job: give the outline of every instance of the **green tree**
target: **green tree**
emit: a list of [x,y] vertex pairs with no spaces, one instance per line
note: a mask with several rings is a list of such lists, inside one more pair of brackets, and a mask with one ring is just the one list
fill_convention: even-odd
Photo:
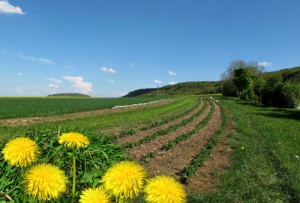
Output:
[[251,72],[249,67],[243,68],[242,66],[241,68],[235,69],[234,72],[233,84],[235,85],[238,91],[238,95],[243,99],[245,99],[247,100],[252,98],[254,94],[253,93],[253,86],[255,75]]

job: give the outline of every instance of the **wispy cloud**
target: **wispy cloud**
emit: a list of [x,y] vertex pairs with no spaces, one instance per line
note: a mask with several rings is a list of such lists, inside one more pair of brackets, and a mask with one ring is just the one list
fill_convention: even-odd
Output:
[[116,72],[113,68],[107,67],[103,67],[99,69],[101,70],[101,71],[105,73],[117,74],[117,70]]
[[48,77],[49,78],[45,78],[51,82],[52,83],[49,83],[47,87],[51,88],[51,92],[54,93],[57,91],[52,89],[56,89],[60,88],[60,86],[62,82],[62,80]]
[[23,15],[25,14],[20,7],[11,5],[7,0],[0,0],[0,14],[14,14]]
[[50,83],[49,85],[48,83],[48,87],[53,88],[59,88],[60,86],[61,85],[57,84]]
[[171,76],[176,76],[178,74],[176,72],[170,71],[167,73]]
[[15,90],[16,93],[19,94],[25,94],[25,92],[22,88],[16,87]]
[[132,62],[131,61],[130,66],[134,67],[136,65]]
[[49,77],[46,78],[46,79],[54,83],[59,84],[63,81],[62,80]]
[[176,82],[172,82],[174,81],[167,83],[170,85],[174,85],[178,83]]
[[160,80],[156,80],[155,78],[154,82],[157,84],[161,84],[164,83]]
[[18,76],[22,76],[24,74],[20,72],[17,73]]
[[111,79],[108,79],[107,82],[111,84],[115,84],[115,81]]
[[262,66],[265,67],[270,66],[273,64],[270,62],[262,61],[264,62],[258,62],[258,66]]
[[79,93],[88,94],[92,91],[92,83],[82,81],[85,79],[83,77],[77,76],[64,76],[63,79],[71,83],[71,87],[74,89],[72,90]]
[[54,62],[49,59],[43,58],[39,58],[30,56],[26,56],[22,54],[19,54],[20,57],[25,60],[37,62],[40,62],[48,64],[53,64]]

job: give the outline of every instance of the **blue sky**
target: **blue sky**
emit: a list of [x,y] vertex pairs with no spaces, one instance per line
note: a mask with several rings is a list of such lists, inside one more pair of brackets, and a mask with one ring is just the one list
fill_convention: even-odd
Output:
[[71,0],[60,1],[56,0],[0,0],[0,96],[44,96],[49,94],[65,92],[81,92],[97,97],[119,97],[135,89],[162,86],[179,82],[194,81],[215,81],[220,79],[220,74],[226,70],[230,61],[240,59],[248,62],[253,61],[265,65],[267,71],[300,66],[300,0],[91,0],[87,1]]

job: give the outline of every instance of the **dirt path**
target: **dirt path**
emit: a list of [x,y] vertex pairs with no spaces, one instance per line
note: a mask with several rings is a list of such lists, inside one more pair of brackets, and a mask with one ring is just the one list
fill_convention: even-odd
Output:
[[74,113],[70,114],[66,114],[57,116],[43,117],[31,117],[25,118],[5,119],[1,119],[0,122],[0,126],[22,126],[49,121],[51,122],[65,120],[69,120],[82,118],[101,115],[112,113],[126,112],[127,111],[151,107],[157,106],[173,102],[176,100],[174,99],[168,99],[170,100],[165,100],[159,101],[155,103],[151,103],[143,105],[138,105],[119,108],[114,108],[97,110],[91,111]]
[[178,144],[170,150],[160,152],[159,155],[152,159],[149,163],[145,164],[145,166],[148,170],[151,176],[162,174],[169,175],[179,179],[180,177],[178,173],[187,165],[189,164],[192,158],[196,155],[200,148],[202,148],[205,144],[215,133],[219,128],[222,121],[221,112],[220,107],[214,103],[215,107],[215,110],[212,118],[205,127],[200,130],[200,132],[186,140]]
[[117,144],[121,144],[120,145],[127,143],[131,143],[136,142],[140,140],[146,136],[150,135],[160,130],[164,129],[168,127],[179,123],[183,120],[191,117],[199,111],[203,106],[204,105],[203,100],[201,100],[201,104],[195,109],[191,112],[184,116],[173,121],[167,123],[163,125],[152,128],[148,130],[139,131],[139,132],[131,136],[121,138],[117,140]]
[[158,150],[165,144],[169,141],[173,140],[177,137],[185,133],[194,129],[196,125],[200,122],[209,114],[210,110],[210,105],[208,102],[207,107],[201,115],[194,120],[188,124],[179,128],[178,129],[167,134],[163,136],[160,136],[151,141],[136,147],[127,150],[127,153],[132,157],[137,160],[139,160],[145,156],[148,152],[154,152]]

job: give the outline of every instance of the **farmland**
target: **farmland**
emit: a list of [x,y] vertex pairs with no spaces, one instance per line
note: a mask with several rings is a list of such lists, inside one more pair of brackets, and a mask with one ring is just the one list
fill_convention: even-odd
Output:
[[[300,198],[300,176],[298,172],[300,167],[299,110],[292,110],[272,108],[268,108],[231,98],[218,97],[219,103],[206,97],[192,96],[177,98],[167,103],[135,109],[130,109],[120,112],[113,112],[70,120],[49,121],[23,126],[0,126],[1,140],[1,149],[5,142],[13,136],[27,134],[36,137],[72,131],[82,132],[101,138],[104,146],[116,146],[115,150],[123,152],[124,158],[137,161],[146,168],[150,176],[161,174],[170,175],[183,183],[189,194],[189,202],[298,202]],[[113,152],[107,154],[113,160],[119,160],[122,155],[115,158]],[[108,167],[107,162],[103,170]],[[38,116],[37,113],[30,116]]]
[[89,111],[103,109],[107,108],[111,108],[117,105],[127,105],[139,103],[144,103],[159,100],[166,98],[147,97],[129,98],[83,98],[61,97],[0,97],[0,119],[11,118],[33,117],[40,116],[52,116],[65,114],[77,112]]

